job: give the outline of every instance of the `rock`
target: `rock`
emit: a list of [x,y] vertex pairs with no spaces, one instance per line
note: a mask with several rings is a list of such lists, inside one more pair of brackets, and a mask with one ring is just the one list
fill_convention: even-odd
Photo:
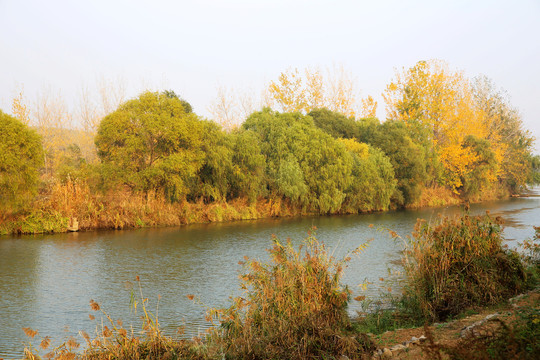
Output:
[[522,294],[518,295],[510,299],[509,300],[510,303],[512,303],[524,297],[525,294]]
[[339,359],[342,360],[350,360],[348,356],[344,355],[341,355]]
[[67,230],[71,232],[75,232],[79,231],[79,224],[77,218],[72,218],[71,223],[67,228]]
[[471,335],[472,334],[474,334],[474,329],[479,326],[483,325],[483,324],[491,319],[495,318],[499,316],[499,313],[496,313],[488,315],[483,319],[478,321],[469,326],[463,328],[460,333],[460,338],[464,338]]
[[393,354],[391,350],[387,348],[384,348],[383,351],[383,356],[385,359],[389,359],[393,357]]
[[393,352],[392,353],[400,352],[408,348],[406,346],[401,344],[398,344],[389,349]]

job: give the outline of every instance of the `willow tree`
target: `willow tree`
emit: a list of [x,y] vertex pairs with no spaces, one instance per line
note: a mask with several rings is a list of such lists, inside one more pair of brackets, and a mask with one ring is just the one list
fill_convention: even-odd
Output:
[[267,173],[270,189],[275,195],[287,198],[293,203],[311,211],[322,213],[331,213],[339,210],[345,197],[345,191],[351,181],[352,159],[345,146],[315,126],[311,117],[297,113],[278,113],[267,108],[262,111],[254,113],[249,117],[243,125],[243,129],[252,131],[257,135],[261,144],[261,151],[267,160]]
[[36,193],[39,181],[39,169],[43,166],[44,154],[40,136],[26,125],[17,119],[0,111],[0,209],[0,213],[4,213],[10,210],[17,210],[28,204]]
[[391,200],[395,193],[397,182],[395,178],[394,170],[389,158],[380,150],[364,143],[360,143],[353,139],[339,139],[349,152],[353,159],[352,174],[352,179],[346,191],[346,196],[343,209],[344,212],[362,212],[382,210],[387,210],[390,205]]

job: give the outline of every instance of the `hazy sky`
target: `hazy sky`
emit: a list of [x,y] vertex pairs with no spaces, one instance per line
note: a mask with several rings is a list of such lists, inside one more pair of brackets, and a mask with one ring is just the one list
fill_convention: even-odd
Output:
[[540,140],[540,0],[430,1],[251,0],[115,1],[0,0],[0,108],[9,112],[11,101],[16,89],[24,86],[25,96],[34,100],[38,91],[46,87],[61,91],[69,105],[73,107],[82,84],[95,84],[97,78],[124,79],[129,97],[134,97],[143,86],[171,88],[192,104],[197,113],[208,116],[208,107],[216,96],[218,86],[260,91],[266,83],[288,68],[314,66],[326,68],[340,63],[357,78],[361,96],[373,95],[384,109],[380,95],[396,70],[411,66],[419,60],[444,59],[454,68],[464,70],[468,76],[486,75],[510,94],[512,104],[521,111],[525,125]]

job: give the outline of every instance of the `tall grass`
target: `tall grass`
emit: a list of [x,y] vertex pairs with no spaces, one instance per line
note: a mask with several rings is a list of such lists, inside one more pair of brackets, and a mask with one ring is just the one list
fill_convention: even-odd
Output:
[[[241,287],[246,291],[243,296],[235,298],[230,308],[210,311],[209,315],[220,320],[221,326],[212,336],[214,342],[220,345],[228,358],[251,359],[306,359],[333,358],[340,355],[344,355],[354,358],[362,358],[372,346],[366,335],[354,332],[347,311],[347,305],[350,299],[350,292],[348,288],[341,285],[340,281],[343,270],[350,258],[349,256],[337,261],[314,236],[310,235],[297,250],[288,241],[285,245],[275,237],[273,247],[268,250],[272,260],[268,263],[262,263],[258,260],[248,259],[243,264],[245,271],[241,276]],[[364,244],[353,252],[360,252],[365,246]]]
[[514,251],[505,249],[502,243],[502,221],[498,218],[493,219],[488,215],[481,217],[464,216],[453,218],[444,218],[436,225],[429,224],[424,221],[418,221],[413,236],[404,253],[404,261],[406,280],[403,304],[414,314],[430,321],[439,321],[458,314],[468,307],[494,304],[523,290],[526,286],[526,273],[519,255]]
[[136,331],[131,327],[124,327],[123,321],[114,319],[96,302],[90,299],[90,307],[93,312],[101,313],[101,321],[93,314],[89,315],[90,319],[96,321],[96,331],[93,336],[83,331],[78,332],[86,346],[84,350],[80,350],[81,344],[75,337],[70,337],[58,346],[51,348],[52,341],[51,337],[40,337],[38,331],[28,328],[23,329],[28,337],[34,339],[37,335],[39,343],[38,347],[28,343],[24,351],[24,358],[30,360],[50,359],[63,360],[77,359],[96,360],[127,359],[204,359],[213,358],[202,344],[196,341],[174,339],[163,334],[159,327],[157,310],[153,313],[149,310],[148,301],[142,293],[139,277],[136,277],[139,292],[137,296],[132,290],[131,305],[135,311],[138,307],[142,312],[141,318],[142,322],[141,330]]

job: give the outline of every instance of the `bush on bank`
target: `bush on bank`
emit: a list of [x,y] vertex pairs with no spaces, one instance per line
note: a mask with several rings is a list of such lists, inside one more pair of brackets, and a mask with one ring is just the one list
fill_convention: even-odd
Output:
[[520,256],[517,252],[503,248],[501,229],[502,220],[498,218],[493,219],[489,216],[471,216],[467,215],[455,218],[444,217],[437,225],[429,224],[421,220],[417,222],[413,236],[406,248],[404,258],[404,265],[406,277],[403,301],[411,308],[417,308],[417,314],[429,321],[440,321],[456,315],[469,307],[490,305],[517,294],[527,287],[527,276]]

